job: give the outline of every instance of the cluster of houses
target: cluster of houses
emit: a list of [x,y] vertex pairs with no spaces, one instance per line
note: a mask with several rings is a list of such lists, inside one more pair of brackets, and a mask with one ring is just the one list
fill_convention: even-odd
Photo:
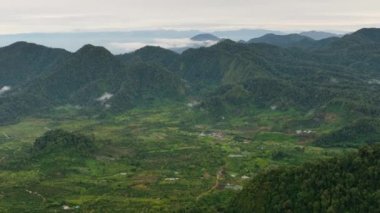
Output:
[[299,135],[308,135],[316,133],[315,132],[311,130],[296,130],[296,134]]
[[78,206],[75,206],[71,207],[67,205],[63,205],[62,208],[64,210],[73,210],[81,208],[79,207],[81,206],[76,205]]

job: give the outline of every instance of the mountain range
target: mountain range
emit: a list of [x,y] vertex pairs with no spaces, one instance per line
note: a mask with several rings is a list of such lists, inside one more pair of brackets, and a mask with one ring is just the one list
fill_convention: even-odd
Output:
[[321,109],[330,105],[339,104],[362,113],[378,113],[380,98],[376,91],[379,86],[379,49],[374,47],[380,46],[380,29],[363,29],[340,38],[329,38],[316,41],[300,35],[288,35],[280,36],[271,34],[247,43],[239,43],[229,40],[223,40],[211,47],[187,50],[181,54],[157,47],[146,47],[131,53],[120,55],[113,55],[106,48],[86,45],[74,53],[23,42],[19,42],[0,49],[0,86],[13,88],[0,96],[0,119],[2,123],[11,122],[20,117],[65,104],[78,105],[103,111],[118,112],[139,105],[162,99],[181,100],[194,96],[203,101],[202,106],[214,114],[238,107],[243,111],[249,105],[269,106],[274,105],[285,108],[296,107],[304,110]]
[[305,36],[311,38],[315,40],[320,40],[333,37],[340,37],[341,35],[333,33],[326,32],[320,31],[308,31],[299,33],[300,35]]
[[[257,38],[270,33],[280,35],[289,34],[289,32],[284,32],[271,30],[257,29],[242,29],[240,30],[233,30],[206,32],[195,30],[153,30],[117,32],[81,32],[59,33],[34,33],[20,34],[0,35],[0,46],[6,46],[18,41],[26,41],[32,43],[37,43],[45,46],[62,48],[72,52],[77,51],[81,47],[88,43],[98,46],[103,46],[115,54],[120,54],[126,52],[131,52],[144,46],[149,45],[162,46],[166,48],[182,48],[188,46],[187,43],[191,42],[191,38],[200,34],[211,34],[221,38],[230,39],[236,41],[246,41],[253,38]],[[325,36],[333,36],[334,34],[322,32],[310,32],[306,34],[317,40],[321,38],[320,35]]]

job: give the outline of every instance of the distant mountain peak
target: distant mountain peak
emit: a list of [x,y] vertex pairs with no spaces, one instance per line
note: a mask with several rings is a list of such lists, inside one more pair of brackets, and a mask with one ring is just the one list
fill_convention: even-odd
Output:
[[33,43],[31,43],[23,41],[18,41],[20,42],[16,42],[10,45],[5,47],[6,48],[17,48],[15,49],[22,48],[36,48],[34,47],[41,48],[46,48],[48,47],[44,47],[44,46]]
[[353,33],[355,34],[360,33],[365,34],[380,33],[380,28],[364,28],[359,30],[355,32]]
[[264,43],[282,47],[291,47],[312,43],[316,41],[312,39],[306,36],[305,36],[298,34],[279,35],[273,34],[267,34],[263,36],[258,38],[251,39],[248,43]]
[[22,50],[26,50],[33,51],[38,50],[42,51],[44,50],[59,51],[62,53],[70,53],[66,50],[61,48],[53,48],[38,44],[30,42],[23,41],[19,41],[1,48],[0,49],[5,49],[9,50],[11,49],[19,51]]
[[135,53],[148,52],[148,51],[151,52],[166,52],[164,53],[170,52],[176,54],[178,54],[169,49],[166,49],[159,46],[153,46],[150,45],[146,46],[136,50]]
[[196,41],[217,41],[221,40],[220,38],[212,34],[199,34],[191,38],[191,40]]
[[300,35],[305,36],[311,38],[315,40],[320,40],[333,37],[339,37],[339,35],[333,33],[320,31],[308,31],[300,33]]
[[377,42],[380,41],[380,29],[378,28],[364,28],[360,30],[353,33],[352,35],[365,37],[366,38]]
[[90,44],[86,44],[75,53],[75,54],[84,55],[82,54],[91,55],[108,55],[112,56],[112,53],[105,48],[104,47],[96,46]]
[[25,41],[20,41],[16,42],[8,46],[18,46],[31,45],[35,45],[37,44],[27,42]]
[[275,34],[269,33],[271,34],[267,34],[259,38],[256,39],[265,38],[273,38],[280,39],[284,38],[288,39],[297,40],[308,39],[308,40],[312,39],[308,37],[303,35],[297,34],[293,34],[281,35]]

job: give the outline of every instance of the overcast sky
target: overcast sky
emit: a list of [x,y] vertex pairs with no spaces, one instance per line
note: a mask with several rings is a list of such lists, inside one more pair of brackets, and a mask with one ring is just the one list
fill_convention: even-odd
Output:
[[380,27],[380,0],[242,0],[0,0],[0,34],[34,32],[102,31],[149,29],[193,29],[206,30],[252,28],[260,28],[280,30],[307,30],[311,29],[349,31],[364,27]]

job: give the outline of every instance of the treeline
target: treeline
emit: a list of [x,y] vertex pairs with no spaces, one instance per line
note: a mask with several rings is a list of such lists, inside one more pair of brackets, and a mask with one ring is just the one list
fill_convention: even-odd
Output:
[[243,191],[236,196],[231,203],[227,212],[380,212],[380,145],[371,145],[360,149],[358,152],[328,160],[325,160],[313,163],[308,163],[302,166],[293,168],[280,168],[259,174],[245,187]]

